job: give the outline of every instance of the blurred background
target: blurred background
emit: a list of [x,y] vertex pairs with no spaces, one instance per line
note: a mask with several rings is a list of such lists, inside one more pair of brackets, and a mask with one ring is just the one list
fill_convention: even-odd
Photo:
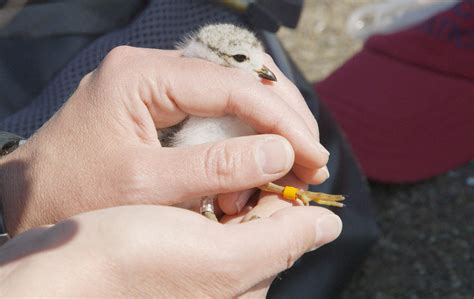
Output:
[[[381,238],[373,248],[360,270],[354,275],[350,284],[339,298],[474,298],[474,163],[471,163],[434,178],[414,184],[383,184],[371,182],[370,186],[374,200],[377,221],[381,230]],[[342,64],[362,47],[363,42],[352,38],[346,33],[346,21],[354,10],[368,4],[381,2],[377,0],[307,0],[297,30],[281,28],[278,34],[284,45],[306,77],[312,82],[321,80]],[[472,133],[466,132],[466,138],[473,138]]]
[[346,32],[346,23],[349,16],[358,8],[368,4],[379,2],[381,0],[305,0],[303,12],[296,30],[292,30],[285,27],[281,27],[277,34],[299,67],[304,73],[309,81],[317,81],[323,79],[361,48],[362,41],[351,38]]

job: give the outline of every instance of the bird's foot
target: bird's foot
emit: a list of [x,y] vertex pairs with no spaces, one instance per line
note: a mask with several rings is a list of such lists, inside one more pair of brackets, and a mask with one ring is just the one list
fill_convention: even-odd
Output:
[[340,203],[346,198],[342,195],[335,195],[318,192],[307,191],[290,186],[281,186],[273,183],[269,183],[258,188],[264,191],[271,192],[281,194],[284,199],[295,201],[302,205],[308,205],[312,201],[321,205],[340,207],[344,207],[344,204]]
[[341,203],[345,198],[345,196],[341,195],[335,195],[318,192],[315,192],[300,190],[298,194],[302,201],[305,205],[309,205],[309,202],[313,201],[321,205],[334,206],[339,207],[343,207],[346,206],[342,203]]

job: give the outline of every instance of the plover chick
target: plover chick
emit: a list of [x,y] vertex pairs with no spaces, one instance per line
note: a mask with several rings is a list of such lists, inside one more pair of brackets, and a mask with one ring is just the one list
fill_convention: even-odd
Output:
[[[252,32],[240,27],[229,24],[211,24],[203,27],[189,36],[177,47],[183,50],[182,56],[203,59],[227,67],[239,68],[266,80],[277,81],[277,79],[272,71],[264,65],[264,50],[261,43]],[[214,142],[236,137],[257,134],[252,128],[234,116],[227,116],[216,118],[189,116],[184,122],[171,128],[159,130],[158,135],[163,146],[178,147]],[[307,205],[312,200],[324,204],[342,206],[338,201],[342,200],[340,196],[325,195],[320,193],[314,195],[310,192],[302,190],[295,191],[293,187],[287,187],[292,188],[293,199]],[[209,195],[201,200],[201,213],[211,219],[217,221],[214,212],[214,200],[217,195]],[[285,187],[270,183],[259,188],[263,190],[284,194]]]

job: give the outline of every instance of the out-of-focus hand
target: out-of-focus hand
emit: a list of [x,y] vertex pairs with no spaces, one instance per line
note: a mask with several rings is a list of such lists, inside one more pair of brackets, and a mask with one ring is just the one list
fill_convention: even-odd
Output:
[[[255,187],[280,178],[290,170],[295,162],[295,173],[306,181],[313,181],[315,172],[327,163],[328,154],[320,144],[316,124],[299,93],[269,61],[280,80],[274,85],[264,85],[252,75],[238,69],[226,68],[206,61],[179,57],[179,52],[127,47],[120,47],[111,51],[96,70],[84,77],[77,89],[63,107],[23,146],[0,161],[0,187],[7,228],[12,235],[35,226],[52,223],[81,212],[119,205],[149,203],[168,205],[182,203],[189,199],[209,194],[229,193]],[[162,148],[156,136],[156,128],[168,127],[180,122],[189,115],[216,117],[233,113],[263,135],[239,138],[217,143],[183,148]]]
[[237,224],[221,224],[210,221],[196,213],[175,207],[138,205],[111,208],[78,215],[49,227],[36,228],[19,235],[0,248],[0,297],[28,296],[81,297],[132,297],[227,298],[239,296],[264,297],[271,281],[275,275],[291,266],[303,253],[321,246],[333,240],[340,234],[341,220],[327,209],[315,207],[293,207],[280,210],[268,218]]

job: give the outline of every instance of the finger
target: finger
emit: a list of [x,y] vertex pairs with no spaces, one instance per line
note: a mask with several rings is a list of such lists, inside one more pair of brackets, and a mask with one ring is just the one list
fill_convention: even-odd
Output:
[[236,272],[237,277],[244,277],[250,281],[259,281],[273,276],[282,271],[291,267],[294,262],[306,252],[319,247],[332,241],[338,237],[342,229],[342,223],[339,217],[327,209],[316,207],[291,207],[279,211],[270,217],[235,225],[229,225],[225,227],[229,236],[228,244],[234,251],[232,258],[234,262],[238,262],[241,266]]
[[[181,121],[185,118],[179,111],[192,115],[208,117],[218,117],[228,114],[235,114],[243,121],[249,124],[259,133],[276,134],[283,136],[292,144],[296,154],[296,163],[315,169],[324,166],[328,159],[328,153],[301,118],[293,116],[298,113],[276,94],[267,88],[251,74],[235,68],[226,68],[203,60],[186,58],[174,59],[170,58],[164,59],[160,56],[156,60],[150,59],[148,63],[153,67],[149,72],[152,77],[158,78],[163,77],[163,73],[167,74],[166,79],[161,79],[159,93],[155,84],[150,87],[151,91],[144,94],[150,94],[151,98],[147,105],[158,128],[168,127]],[[175,114],[177,119],[172,119]]]
[[273,84],[266,86],[273,90],[283,98],[298,114],[305,122],[308,128],[319,141],[319,133],[317,121],[307,105],[305,100],[300,92],[296,86],[285,76],[274,62],[270,55],[265,55],[264,60],[264,64],[275,73],[276,78],[277,77],[278,81]]
[[[172,50],[156,49],[152,49],[153,50],[151,51],[156,51],[156,53],[169,57],[178,58],[182,56],[183,51],[182,49]],[[151,49],[143,48],[136,48],[147,52]]]
[[[264,60],[266,65],[273,71],[279,80],[274,84],[267,86],[271,88],[293,107],[298,114],[304,121],[313,134],[319,139],[319,130],[318,125],[314,116],[307,105],[305,100],[298,89],[281,71],[270,56],[266,55]],[[320,184],[326,180],[330,175],[326,166],[322,168],[315,169],[311,169],[301,165],[295,164],[293,171],[297,176],[305,182],[311,184]]]
[[244,207],[240,213],[232,215],[225,215],[220,219],[220,223],[225,224],[237,224],[241,222],[246,215],[247,214],[254,208],[248,205]]
[[235,192],[222,194],[218,195],[218,205],[222,210],[225,214],[230,215],[238,214],[243,208],[246,204],[248,200],[256,191],[256,189],[250,189],[248,190]]
[[241,222],[242,222],[243,218],[256,206],[258,201],[259,192],[256,192],[251,196],[247,202],[247,203],[239,213],[234,215],[224,215],[220,220],[221,223],[226,224],[237,224]]
[[273,276],[262,281],[254,286],[248,290],[243,294],[240,295],[236,298],[243,299],[262,298],[266,298],[266,296],[271,285],[276,276]]
[[[119,98],[127,106],[127,114],[123,111],[116,117],[116,121],[132,116],[145,140],[149,143],[154,130],[150,125],[154,123],[156,128],[165,128],[183,121],[189,114],[199,116],[218,117],[228,114],[236,115],[243,121],[252,126],[258,133],[277,134],[283,136],[290,142],[296,154],[296,163],[309,168],[319,168],[326,165],[329,154],[300,117],[294,117],[298,113],[278,95],[267,88],[249,72],[234,68],[228,68],[200,59],[176,57],[155,49],[140,49],[126,46],[113,49],[106,57],[96,73],[97,84],[94,88],[101,91],[108,86],[109,98]],[[150,116],[150,120],[144,118],[146,111]],[[115,84],[110,84],[112,76]],[[95,94],[94,99],[100,97]]]
[[[259,218],[265,218],[269,217],[276,212],[281,209],[290,207],[294,205],[298,205],[296,202],[283,199],[280,194],[261,191],[257,205],[253,209],[248,212],[242,220],[242,222],[246,222],[256,217]],[[284,186],[293,186],[297,188],[307,190],[308,186],[302,182],[301,182],[294,174],[290,173],[278,180],[274,183]]]
[[272,195],[274,194],[263,197],[263,200],[260,200],[258,204],[252,209],[242,218],[241,222],[246,222],[269,217],[278,211],[287,208],[294,206],[292,202],[286,201],[278,197],[278,195]]
[[219,142],[179,148],[158,148],[151,146],[140,152],[140,156],[135,159],[140,164],[134,166],[140,172],[137,176],[146,176],[146,189],[142,193],[151,194],[150,198],[154,198],[162,203],[175,204],[185,199],[196,198],[207,195],[234,192],[240,190],[250,189],[280,178],[290,170],[294,161],[294,154],[290,145],[287,140],[277,135],[257,135],[230,139]]
[[[271,56],[267,54],[264,57],[264,64],[270,68],[274,72],[278,79],[275,83],[268,85],[271,90],[275,90],[276,94],[282,95],[281,98],[287,102],[299,115],[301,115],[308,128],[313,134],[315,137],[319,138],[318,125],[313,115],[309,109],[303,97],[296,86],[285,76],[274,62]],[[160,53],[169,57],[180,57],[182,54],[182,50],[163,50],[157,49]]]
[[304,167],[300,165],[294,165],[292,170],[300,179],[306,183],[311,184],[320,184],[327,180],[330,176],[327,166],[317,169],[311,169]]

